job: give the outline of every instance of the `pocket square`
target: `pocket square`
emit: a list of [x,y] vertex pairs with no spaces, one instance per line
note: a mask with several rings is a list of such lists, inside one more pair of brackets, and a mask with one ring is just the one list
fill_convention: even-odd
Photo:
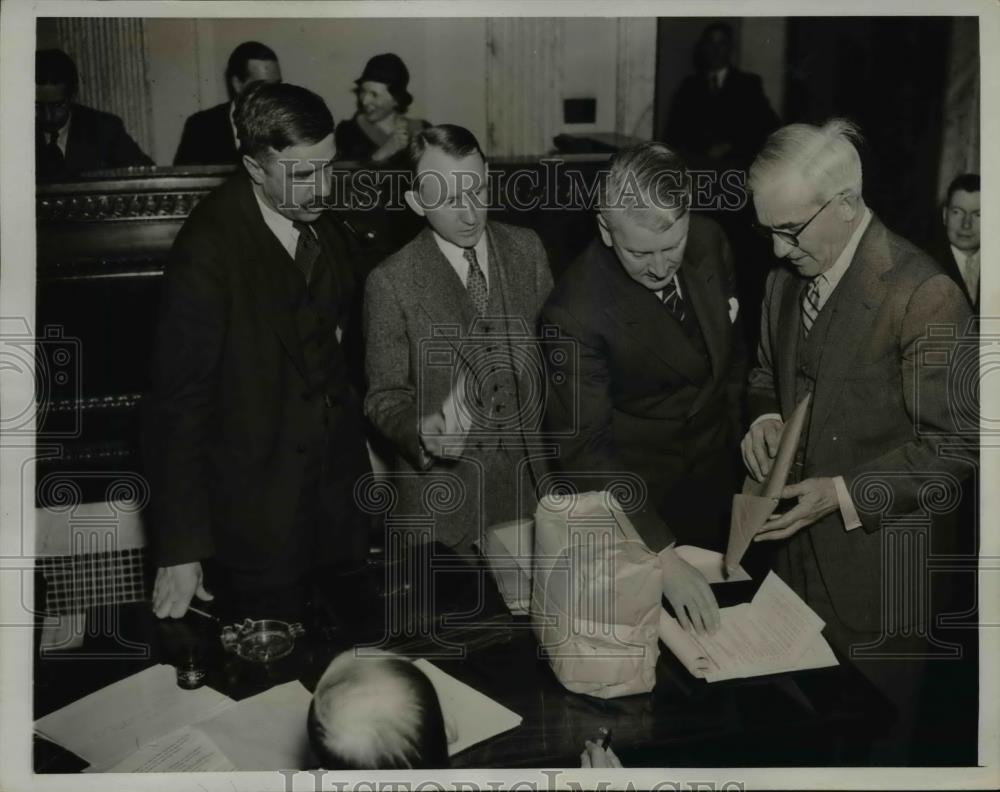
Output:
[[739,310],[739,302],[735,297],[731,297],[728,301],[729,309],[729,317],[730,323],[735,323]]

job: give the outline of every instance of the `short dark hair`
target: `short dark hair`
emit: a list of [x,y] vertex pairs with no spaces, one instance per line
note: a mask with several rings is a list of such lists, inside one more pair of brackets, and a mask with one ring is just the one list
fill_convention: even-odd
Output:
[[[378,746],[365,746],[379,749],[365,758],[349,755],[337,748],[338,735],[330,733],[317,713],[315,696],[310,706],[307,721],[307,729],[311,746],[322,768],[328,770],[376,770],[448,768],[450,764],[444,720],[437,694],[429,678],[412,662],[398,657],[381,659],[379,673],[387,672],[404,687],[408,695],[406,701],[400,703],[401,709],[417,709],[416,728],[412,733],[394,734],[392,729],[380,729]],[[401,718],[395,722],[395,729],[399,729],[407,719]],[[336,689],[332,693],[336,707]]]
[[960,190],[967,192],[980,192],[980,175],[976,173],[964,173],[955,177],[950,184],[946,193],[945,206],[949,206],[954,193]]
[[243,153],[255,157],[270,150],[280,151],[293,145],[318,143],[334,131],[334,120],[323,99],[305,88],[287,83],[255,82],[237,99],[234,110],[234,121]]
[[35,85],[65,85],[70,96],[74,96],[77,92],[79,80],[77,68],[72,58],[60,49],[51,48],[36,51],[35,62]]
[[248,41],[240,44],[233,50],[228,60],[225,74],[227,86],[233,77],[237,77],[240,81],[245,81],[247,77],[248,64],[249,60],[261,60],[278,61],[277,56],[273,50],[264,44],[256,41]]
[[420,158],[428,148],[437,148],[455,158],[462,158],[478,152],[485,162],[486,157],[476,137],[466,128],[452,124],[441,124],[428,127],[419,132],[410,143],[410,157],[414,174],[417,172]]

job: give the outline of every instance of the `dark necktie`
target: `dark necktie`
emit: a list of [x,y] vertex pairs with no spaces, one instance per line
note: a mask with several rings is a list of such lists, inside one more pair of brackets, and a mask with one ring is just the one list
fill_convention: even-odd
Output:
[[664,287],[661,293],[661,299],[663,303],[675,318],[683,325],[686,318],[686,314],[683,300],[677,287],[677,278],[675,274]]
[[296,266],[300,271],[308,285],[310,281],[314,265],[320,253],[320,246],[310,226],[305,223],[294,221],[293,226],[299,233],[294,260]]
[[58,132],[43,132],[43,143],[41,149],[38,168],[44,175],[52,175],[61,173],[64,169],[65,165],[65,157],[58,144]]
[[467,290],[479,316],[485,315],[488,303],[488,285],[484,274],[479,264],[474,248],[467,248],[463,250],[463,254],[469,264],[467,280]]

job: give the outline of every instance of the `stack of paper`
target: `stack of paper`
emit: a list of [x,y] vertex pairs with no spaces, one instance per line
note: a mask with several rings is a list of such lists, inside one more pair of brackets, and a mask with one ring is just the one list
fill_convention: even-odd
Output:
[[837,660],[821,633],[824,623],[778,576],[770,572],[751,602],[720,609],[721,627],[714,635],[700,635],[684,630],[676,620],[665,612],[661,613],[660,638],[693,675],[711,682],[836,665]]
[[171,666],[159,664],[113,684],[36,721],[35,728],[38,733],[78,755],[91,764],[91,771],[104,771],[134,752],[192,723],[220,712],[234,704],[232,699],[208,687],[185,691],[177,686],[175,669]]

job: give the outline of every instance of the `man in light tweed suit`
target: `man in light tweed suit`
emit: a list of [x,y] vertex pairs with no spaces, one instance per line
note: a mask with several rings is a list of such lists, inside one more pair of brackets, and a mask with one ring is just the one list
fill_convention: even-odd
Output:
[[537,476],[527,448],[537,435],[541,411],[542,369],[534,338],[537,315],[553,284],[542,243],[532,231],[487,221],[486,162],[477,140],[466,128],[442,124],[422,131],[410,145],[415,179],[405,198],[410,208],[429,223],[415,239],[373,270],[366,285],[364,313],[367,390],[364,411],[395,454],[390,479],[397,496],[387,516],[393,525],[409,525],[425,539],[441,542],[472,559],[472,545],[488,526],[534,513]]

